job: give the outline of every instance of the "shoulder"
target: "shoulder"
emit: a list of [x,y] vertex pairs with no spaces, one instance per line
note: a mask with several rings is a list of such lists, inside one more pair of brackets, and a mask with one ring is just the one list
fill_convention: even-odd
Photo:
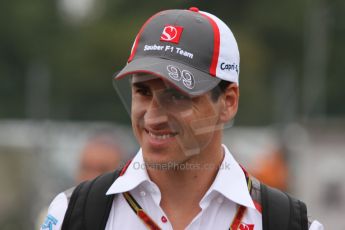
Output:
[[[266,215],[270,215],[279,213],[281,215],[288,215],[288,213],[280,212],[283,200],[287,197],[289,197],[291,206],[285,206],[294,209],[293,213],[299,213],[301,218],[305,217],[307,222],[308,228],[310,230],[323,230],[324,228],[322,224],[315,220],[311,221],[307,215],[307,210],[305,204],[301,201],[297,199],[286,193],[276,189],[273,189],[266,185],[266,195],[263,196],[263,192],[261,187],[264,185],[260,181],[255,178],[251,176],[252,181],[252,185],[251,196],[256,207],[262,214],[266,213]],[[275,211],[275,212],[264,210],[264,207],[271,209],[272,207]],[[277,209],[274,207],[278,205],[280,207]],[[302,204],[304,205],[305,209],[302,208]],[[270,194],[269,197],[268,199],[268,193]],[[295,203],[299,205],[295,205]]]
[[309,228],[309,230],[324,230],[324,226],[319,222],[315,220],[311,222]]
[[62,223],[67,209],[68,203],[68,198],[65,192],[62,192],[55,197],[51,203],[48,209],[48,212],[44,221],[42,225],[41,226],[41,230],[47,230],[45,229],[53,230],[57,230],[61,229]]

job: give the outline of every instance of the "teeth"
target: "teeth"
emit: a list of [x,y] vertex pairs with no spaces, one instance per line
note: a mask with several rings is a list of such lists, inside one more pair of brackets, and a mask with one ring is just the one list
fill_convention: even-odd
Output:
[[176,135],[174,134],[168,134],[160,135],[156,135],[150,132],[149,131],[149,135],[154,138],[157,139],[162,140],[173,137],[174,136]]

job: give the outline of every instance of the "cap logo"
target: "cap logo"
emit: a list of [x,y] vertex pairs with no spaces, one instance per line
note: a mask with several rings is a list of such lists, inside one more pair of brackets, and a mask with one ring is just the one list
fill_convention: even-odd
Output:
[[189,89],[193,89],[195,85],[195,80],[193,75],[190,71],[186,70],[182,70],[182,71],[177,67],[172,65],[168,65],[167,68],[169,77],[178,82],[182,80],[183,85],[187,88]]
[[184,28],[180,26],[166,25],[164,28],[160,38],[160,41],[170,42],[178,44],[180,40],[180,39],[183,29]]

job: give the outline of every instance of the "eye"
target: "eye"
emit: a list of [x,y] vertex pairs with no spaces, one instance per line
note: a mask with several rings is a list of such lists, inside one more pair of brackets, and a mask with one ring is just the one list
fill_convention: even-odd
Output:
[[176,91],[172,91],[174,92],[171,92],[170,96],[172,100],[178,101],[181,100],[188,100],[192,99],[188,96],[183,94]]
[[148,88],[144,87],[138,87],[140,88],[135,88],[135,93],[140,95],[143,96],[151,96],[152,94],[150,90]]

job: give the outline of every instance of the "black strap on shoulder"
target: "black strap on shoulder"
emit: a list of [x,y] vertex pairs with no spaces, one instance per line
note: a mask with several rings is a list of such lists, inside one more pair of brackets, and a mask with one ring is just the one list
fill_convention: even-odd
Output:
[[262,213],[263,230],[308,230],[308,225],[307,210],[306,205],[302,202],[281,191],[261,183],[261,191]]
[[117,171],[110,173],[104,174],[98,177],[91,181],[87,181],[80,184],[75,188],[71,197],[64,219],[61,230],[100,230],[105,228],[111,208],[114,196],[115,195],[105,195],[110,186],[119,175],[121,171],[117,170]]

